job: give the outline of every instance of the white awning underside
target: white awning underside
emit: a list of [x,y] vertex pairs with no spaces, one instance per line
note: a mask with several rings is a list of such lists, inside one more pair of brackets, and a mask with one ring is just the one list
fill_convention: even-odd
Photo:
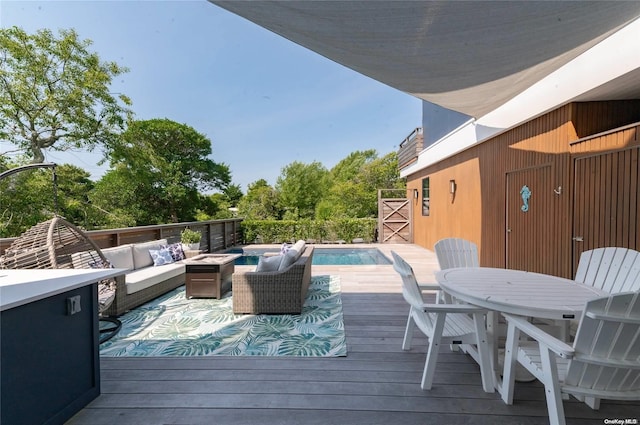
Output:
[[[478,118],[482,117],[499,108],[640,16],[640,1],[613,1],[591,2],[565,1],[311,1],[209,1],[360,73],[429,102]],[[586,100],[605,100],[625,98],[640,98],[640,80],[636,69],[600,87],[590,87]],[[636,45],[635,56],[640,56]]]

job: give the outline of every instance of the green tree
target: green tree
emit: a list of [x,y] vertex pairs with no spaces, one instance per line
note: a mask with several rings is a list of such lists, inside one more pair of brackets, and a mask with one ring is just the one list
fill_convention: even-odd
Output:
[[355,181],[360,186],[362,197],[359,201],[360,209],[358,217],[376,217],[378,213],[378,189],[403,189],[407,186],[405,182],[399,175],[399,171],[397,159],[397,152],[393,151],[382,157],[375,159],[364,165],[361,172]]
[[[17,236],[32,226],[53,216],[54,212],[52,173],[50,169],[34,169],[18,172],[0,181],[0,237],[12,237]],[[3,160],[1,171],[5,171],[24,164],[15,163]]]
[[142,198],[143,194],[138,191],[144,189],[144,185],[135,181],[135,176],[125,165],[118,165],[113,169],[107,171],[96,183],[89,195],[90,203],[104,213],[102,222],[105,228],[134,227],[138,223],[158,223],[158,217],[144,208]]
[[284,167],[276,183],[276,189],[279,193],[281,205],[285,211],[284,219],[310,218],[314,217],[316,206],[322,198],[329,185],[329,174],[327,169],[320,163],[316,161],[309,164],[305,164],[295,160],[294,162]]
[[93,188],[94,183],[90,178],[90,173],[74,165],[68,164],[64,164],[56,167],[57,181],[57,197],[59,209],[59,214],[66,218],[69,222],[88,229],[93,228],[100,225],[101,217],[101,213],[97,212],[89,202],[88,196]]
[[231,206],[237,206],[238,203],[243,196],[243,194],[240,185],[235,184],[231,184],[223,190],[223,194],[225,199],[229,204]]
[[241,198],[237,205],[238,209],[238,215],[248,220],[273,220],[281,218],[281,212],[279,206],[279,196],[275,189],[268,184],[265,179],[260,179],[248,185],[248,190],[245,196]]
[[224,193],[216,193],[209,195],[202,195],[201,205],[196,215],[196,220],[201,221],[206,220],[231,218],[235,215],[229,210],[231,206],[227,197]]
[[357,218],[376,217],[378,212],[377,199],[378,189],[387,189],[404,188],[405,183],[399,176],[396,153],[392,152],[379,159],[375,150],[355,151],[341,161],[330,171],[331,179],[331,185],[316,208],[316,218],[320,219],[341,218]]
[[42,29],[31,36],[19,27],[0,29],[0,138],[13,144],[35,163],[44,162],[44,149],[64,150],[85,147],[91,150],[97,145],[108,145],[130,117],[130,100],[124,95],[116,95],[110,92],[111,79],[129,71],[114,62],[102,62],[97,54],[89,50],[91,40],[81,40],[75,30],[60,30],[58,38],[50,30]]
[[[21,171],[0,182],[0,196],[2,237],[17,236],[32,226],[52,217],[54,213],[61,215],[74,224],[89,229],[101,226],[104,221],[104,212],[96,209],[89,201],[88,197],[93,188],[93,183],[90,179],[90,174],[81,168],[68,164],[56,166],[57,188],[54,193],[54,188],[51,169],[38,169]],[[13,164],[9,168],[13,168],[18,165]]]
[[358,177],[362,171],[363,167],[373,161],[378,157],[377,151],[374,148],[369,150],[353,152],[336,164],[330,171],[331,179],[337,182],[346,182]]
[[[109,149],[113,173],[99,186],[102,194],[112,189],[115,193],[109,198],[110,203],[102,208],[110,206],[126,213],[126,216],[134,217],[137,225],[141,225],[194,220],[197,211],[201,208],[203,199],[199,192],[214,189],[224,189],[231,183],[230,171],[226,165],[217,163],[208,158],[212,154],[210,140],[189,126],[166,119],[154,119],[143,121],[134,121]],[[95,202],[105,202],[100,197],[96,197]]]
[[399,172],[397,152],[393,151],[380,158],[377,158],[365,166],[363,167],[362,180],[370,187],[377,189],[404,189],[406,186],[406,182],[400,177]]

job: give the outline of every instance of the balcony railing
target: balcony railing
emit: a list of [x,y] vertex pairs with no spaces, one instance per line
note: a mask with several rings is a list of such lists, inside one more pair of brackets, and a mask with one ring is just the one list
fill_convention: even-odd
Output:
[[423,141],[423,129],[420,127],[413,130],[399,145],[398,158],[398,167],[401,169],[406,167],[417,161],[418,155],[423,149],[424,142]]

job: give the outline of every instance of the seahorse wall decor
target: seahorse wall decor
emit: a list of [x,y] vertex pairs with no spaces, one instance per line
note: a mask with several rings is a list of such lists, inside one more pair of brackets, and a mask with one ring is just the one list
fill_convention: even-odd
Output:
[[521,207],[521,211],[524,212],[528,212],[529,208],[529,198],[531,197],[532,193],[530,189],[529,189],[527,185],[525,185],[521,188],[520,193],[522,198],[523,204]]

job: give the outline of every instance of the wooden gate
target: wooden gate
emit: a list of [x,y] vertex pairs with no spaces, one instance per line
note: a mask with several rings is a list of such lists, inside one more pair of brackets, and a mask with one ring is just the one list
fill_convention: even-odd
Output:
[[411,211],[409,199],[404,198],[381,198],[379,193],[378,204],[379,210],[378,214],[379,242],[384,243],[412,243],[411,222]]
[[552,216],[553,190],[551,179],[551,165],[506,173],[506,268],[553,274],[553,261],[549,257],[552,253],[553,236],[549,230],[550,224],[555,220]]
[[635,147],[627,149],[607,152],[591,156],[576,158],[574,162],[575,175],[574,182],[573,245],[573,270],[575,274],[581,252],[600,247],[626,247],[640,251],[640,239],[638,218],[640,198],[638,192],[640,188],[640,176],[639,167],[640,147]]

